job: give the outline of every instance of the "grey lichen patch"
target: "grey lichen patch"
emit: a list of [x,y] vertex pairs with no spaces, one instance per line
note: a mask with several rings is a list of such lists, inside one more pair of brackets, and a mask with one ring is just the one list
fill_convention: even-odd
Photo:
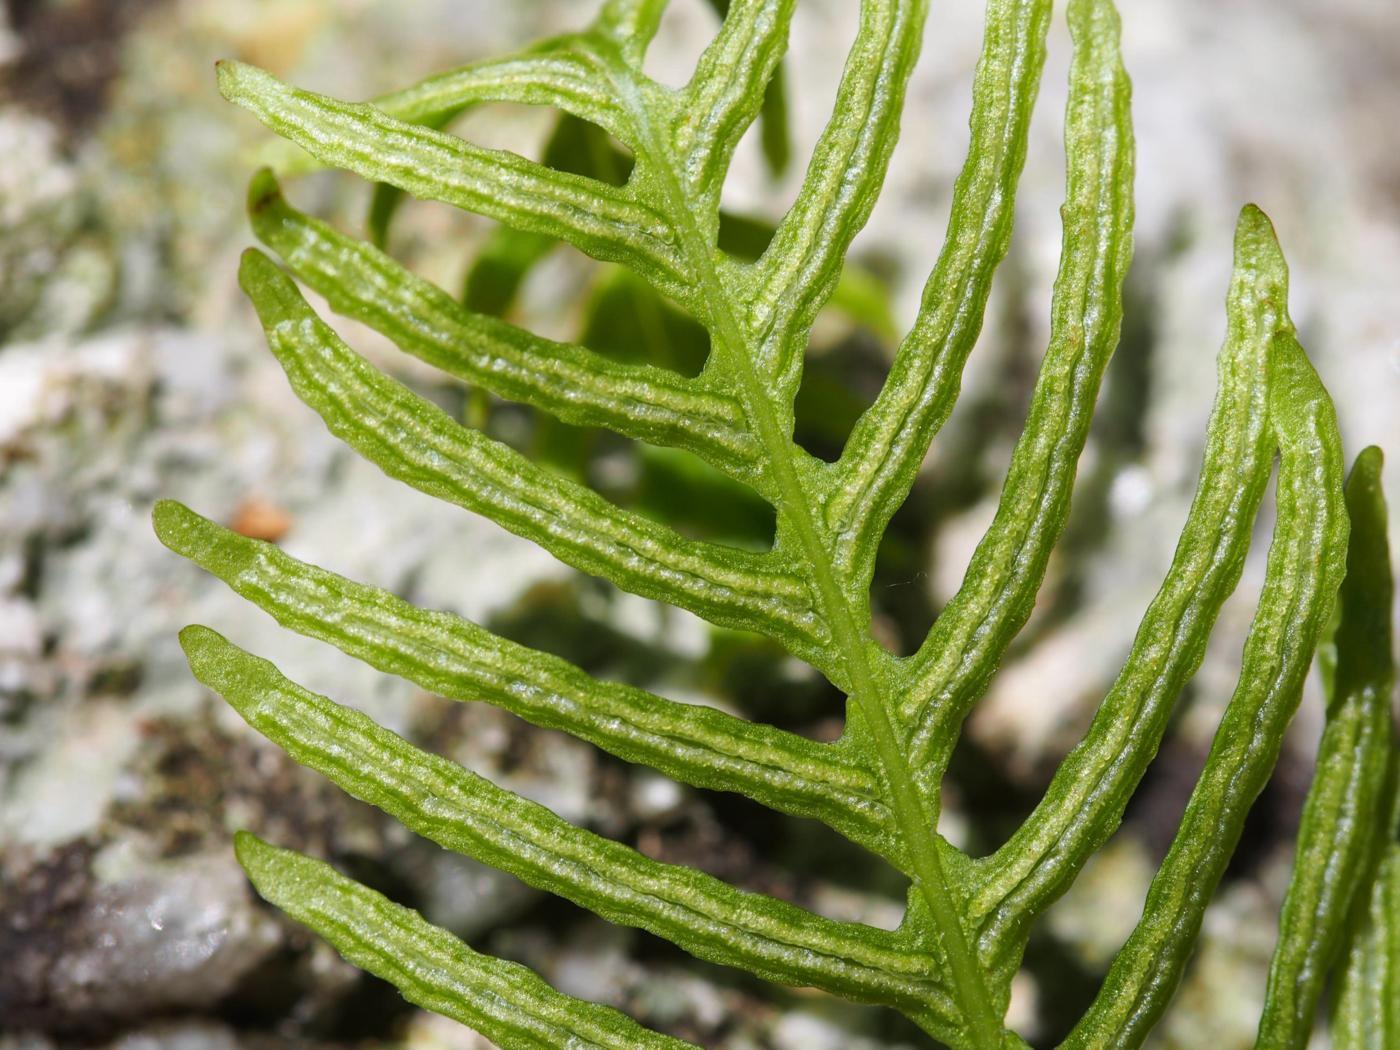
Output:
[[0,952],[8,962],[0,973],[0,1002],[7,1025],[79,1035],[97,1035],[168,1010],[207,1010],[218,1003],[279,946],[279,925],[251,896],[239,869],[222,851],[189,856],[173,863],[154,863],[148,858],[104,859],[126,870],[105,879],[100,872],[104,858],[88,842],[76,842],[20,871],[6,895],[6,906],[0,913]]
[[[156,720],[143,725],[144,743],[116,783],[114,800],[91,835],[54,847],[14,845],[0,855],[5,887],[0,918],[0,1014],[11,1029],[46,1031],[69,1036],[105,1035],[171,1011],[212,1012],[233,995],[275,954],[305,954],[307,942],[251,895],[243,874],[225,847],[230,821],[282,817],[325,849],[379,849],[370,821],[359,819],[369,837],[356,843],[353,801],[330,792],[270,749],[221,733],[214,724]],[[309,996],[321,981],[308,980],[300,992]]]
[[282,833],[312,843],[316,853],[343,852],[353,849],[375,854],[381,849],[382,822],[367,808],[329,789],[321,779],[308,776],[280,752],[268,748],[244,734],[229,734],[213,718],[190,721],[161,719],[143,725],[143,746],[126,772],[126,783],[141,785],[127,797],[118,797],[107,816],[110,826],[140,835],[160,857],[177,857],[221,846],[233,829],[261,819],[269,821]]
[[73,165],[62,156],[57,130],[44,119],[13,108],[0,107],[0,152],[7,160],[0,168],[0,339],[5,339],[28,315],[40,298],[44,283],[60,262],[67,246],[75,236],[82,217],[79,176]]

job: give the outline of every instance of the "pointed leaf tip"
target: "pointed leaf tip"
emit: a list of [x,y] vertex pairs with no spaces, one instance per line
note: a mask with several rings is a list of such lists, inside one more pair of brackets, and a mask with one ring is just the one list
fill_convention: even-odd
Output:
[[1257,205],[1249,203],[1242,208],[1237,221],[1237,236],[1267,237],[1269,239],[1276,239],[1272,222],[1266,213]]
[[1286,276],[1286,265],[1274,225],[1265,212],[1251,202],[1243,207],[1237,221],[1235,237],[1235,251],[1237,260],[1248,254],[1256,256],[1257,263],[1280,268]]
[[169,499],[160,499],[154,504],[151,516],[153,529],[158,539],[168,548],[178,553],[183,553],[181,540],[188,523],[189,517],[194,513],[177,501]]
[[278,852],[277,848],[267,843],[254,834],[245,830],[241,830],[234,833],[233,844],[236,859],[255,886],[259,887],[259,877],[265,873],[268,861]]
[[256,541],[250,541],[238,547],[217,542],[224,530],[213,522],[175,500],[162,500],[157,503],[152,514],[153,526],[157,537],[169,550],[226,579],[244,570],[256,555]]
[[246,208],[249,215],[255,218],[272,204],[281,199],[281,190],[272,168],[264,166],[257,171],[250,181],[247,193]]
[[197,680],[222,696],[246,719],[260,709],[270,682],[279,676],[275,668],[267,661],[243,651],[213,629],[200,625],[190,625],[180,631],[179,640],[191,670]]
[[1242,207],[1239,219],[1239,223],[1264,223],[1269,224],[1270,220],[1262,208],[1253,202],[1249,202]]
[[290,914],[296,905],[296,884],[307,876],[312,876],[320,865],[308,857],[295,851],[277,846],[246,830],[240,830],[234,833],[233,844],[235,858],[259,896]]
[[1363,449],[1358,455],[1354,463],[1352,476],[1358,484],[1368,486],[1377,485],[1384,466],[1384,453],[1380,447],[1372,445]]
[[178,636],[182,649],[192,664],[197,661],[201,661],[207,656],[218,656],[218,648],[229,644],[223,637],[212,629],[202,625],[188,625],[180,631]]
[[[256,248],[247,248],[241,256],[238,276],[240,287],[252,302],[262,324],[267,331],[299,310],[304,313],[307,309],[303,298],[291,278],[268,256]],[[272,346],[275,354],[278,347]]]
[[265,253],[254,247],[245,248],[240,256],[239,277],[240,285],[247,291],[248,281],[266,277],[278,270],[277,266]]
[[237,103],[247,94],[246,89],[250,73],[262,73],[256,67],[231,59],[222,59],[215,62],[216,77],[219,90],[225,99]]

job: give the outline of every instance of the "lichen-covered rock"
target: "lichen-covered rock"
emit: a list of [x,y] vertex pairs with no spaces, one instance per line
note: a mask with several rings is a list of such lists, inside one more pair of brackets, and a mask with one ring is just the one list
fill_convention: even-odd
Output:
[[0,1014],[10,1024],[94,1034],[171,1010],[208,1010],[225,997],[279,946],[277,923],[255,902],[239,867],[222,851],[158,863],[134,855],[118,859],[71,846],[19,875],[0,914],[0,951],[7,963],[0,975]]
[[55,270],[82,217],[78,174],[59,154],[59,131],[42,117],[0,105],[0,153],[7,161],[0,169],[0,340],[23,323],[40,297],[49,275]]
[[[24,69],[33,82],[0,104],[0,1030],[84,1031],[107,1050],[389,1046],[485,1050],[474,1035],[407,1010],[307,935],[254,902],[229,858],[227,835],[241,826],[330,858],[488,949],[526,957],[544,972],[704,1044],[723,1049],[899,1045],[864,1013],[794,995],[777,1011],[674,955],[632,963],[640,936],[608,939],[590,919],[549,908],[516,881],[425,844],[306,773],[248,732],[191,681],[174,637],[185,622],[210,622],[317,690],[368,709],[385,724],[601,832],[846,918],[893,926],[903,901],[895,878],[873,865],[842,881],[810,873],[832,854],[809,827],[776,834],[733,801],[679,788],[483,707],[448,704],[286,632],[154,542],[147,510],[169,495],[310,559],[561,653],[601,674],[829,736],[842,700],[812,674],[760,646],[597,586],[492,525],[403,488],[344,451],[289,392],[235,286],[243,187],[265,136],[213,90],[213,58],[245,57],[309,87],[359,98],[584,21],[589,2],[465,0],[128,3],[38,1],[0,28],[0,78]],[[1107,395],[1127,409],[1104,412],[1085,461],[1071,529],[1025,639],[973,719],[968,740],[995,777],[1032,796],[1107,684],[1170,554],[1190,494],[1213,382],[1232,217],[1246,198],[1265,203],[1293,250],[1295,313],[1339,406],[1349,442],[1400,445],[1396,307],[1400,165],[1389,134],[1400,91],[1393,13],[1369,0],[1338,0],[1322,14],[1265,0],[1139,0],[1125,25],[1139,136],[1138,250],[1127,335]],[[1058,255],[1064,41],[1058,39],[1033,137],[1015,241],[959,409],[938,441],[902,529],[901,568],[876,590],[882,640],[917,637],[955,587],[989,513],[1044,341],[1048,287]],[[936,4],[890,186],[854,249],[864,267],[890,277],[894,319],[909,320],[941,230],[966,128],[967,84],[981,31],[976,5]],[[1134,895],[1173,827],[1190,777],[1231,687],[1264,543],[1250,566],[1140,810],[1049,919],[1050,968],[1096,970],[1134,916]],[[1178,1046],[1243,1043],[1276,903],[1234,887],[1223,894],[1167,1040]],[[773,215],[791,198],[855,19],[849,0],[803,0],[791,68],[797,165],[770,185],[753,140],[742,143],[727,206]],[[395,252],[451,289],[489,224],[442,207],[409,204],[395,233]],[[573,293],[597,268],[560,252],[524,291],[519,318],[551,336],[578,330]],[[891,347],[824,323],[813,346],[862,397]],[[674,2],[650,66],[676,82],[712,23],[704,5]],[[340,325],[355,347],[444,404],[460,405],[461,391],[357,325]],[[361,226],[365,190],[352,179],[309,179],[290,189],[299,202],[351,230]],[[951,784],[944,829],[981,835],[1006,803]],[[464,132],[527,152],[547,122],[482,111]],[[1051,1015],[1058,989],[1025,979],[1015,1009]],[[0,1050],[58,1050],[67,1035],[0,1035]],[[232,997],[241,1018],[151,1019],[149,1012],[217,1013]],[[381,1012],[373,1025],[352,1014],[357,1001]]]

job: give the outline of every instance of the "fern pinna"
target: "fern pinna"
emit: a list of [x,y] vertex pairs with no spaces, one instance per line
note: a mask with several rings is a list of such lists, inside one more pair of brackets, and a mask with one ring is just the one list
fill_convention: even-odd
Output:
[[[850,697],[845,734],[830,744],[604,680],[444,612],[423,611],[376,587],[348,581],[166,502],[154,514],[161,539],[290,627],[450,699],[487,701],[694,786],[742,793],[782,813],[819,819],[909,877],[908,913],[896,931],[829,919],[608,841],[409,743],[198,626],[181,635],[194,673],[297,759],[426,836],[615,921],[643,928],[698,956],[773,980],[897,1009],[951,1047],[1025,1046],[1002,1022],[1031,926],[1116,828],[1241,569],[1255,518],[1277,457],[1277,525],[1237,687],[1142,916],[1066,1046],[1138,1046],[1171,997],[1250,805],[1268,778],[1344,576],[1327,726],[1261,1026],[1261,1046],[1303,1046],[1329,969],[1342,957],[1334,1030],[1340,1047],[1400,1046],[1400,976],[1388,572],[1375,451],[1359,460],[1348,496],[1333,408],[1297,342],[1286,310],[1287,272],[1269,221],[1252,206],[1239,219],[1217,393],[1199,485],[1171,567],[1119,676],[1039,805],[1001,849],[973,859],[937,835],[940,785],[964,719],[1029,613],[1065,516],[1102,376],[1118,337],[1132,226],[1133,143],[1117,16],[1110,0],[1069,0],[1073,55],[1066,125],[1067,197],[1049,344],[997,511],[956,593],[914,654],[897,658],[872,639],[870,589],[877,544],[951,409],[1007,243],[1051,16],[1050,0],[989,0],[971,113],[971,143],[941,253],[885,385],[833,463],[794,444],[794,405],[810,326],[841,280],[844,255],[879,194],[922,35],[926,0],[865,0],[835,105],[795,203],[758,252],[722,250],[720,190],[740,136],[772,105],[795,0],[732,0],[687,86],[669,90],[640,71],[665,0],[609,0],[590,28],[357,105],[295,89],[246,64],[220,65],[221,91],[319,161],[377,181],[374,238],[380,241],[398,192],[452,204],[501,222],[505,280],[557,241],[631,270],[705,326],[712,350],[697,377],[537,337],[412,275],[382,251],[292,209],[269,172],[255,177],[249,201],[255,233],[338,312],[371,325],[408,352],[479,388],[574,423],[689,452],[756,492],[776,511],[776,539],[762,552],[687,538],[461,424],[357,356],[309,307],[291,278],[257,250],[244,256],[240,279],[295,390],[340,438],[395,478],[495,520],[580,570],[725,626],[764,634],[816,668]],[[520,965],[484,956],[324,864],[242,834],[236,848],[258,891],[415,1002],[471,1025],[504,1048],[684,1046],[609,1009],[561,995]],[[442,130],[455,115],[483,100],[547,105],[629,147],[631,170],[618,180],[477,147]]]

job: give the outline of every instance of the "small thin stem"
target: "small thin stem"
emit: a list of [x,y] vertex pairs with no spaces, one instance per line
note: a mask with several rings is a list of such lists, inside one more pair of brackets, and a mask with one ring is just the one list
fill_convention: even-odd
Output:
[[897,826],[908,850],[915,881],[930,910],[958,1000],[968,1021],[971,1046],[993,1048],[1003,1045],[1004,1025],[994,1006],[982,968],[961,921],[959,902],[937,851],[934,819],[917,787],[891,717],[889,698],[869,663],[869,624],[861,625],[840,583],[813,509],[816,505],[796,466],[796,448],[775,415],[769,393],[753,365],[755,353],[738,320],[733,294],[725,289],[714,266],[713,251],[696,224],[693,210],[633,84],[618,82],[619,97],[632,102],[633,115],[666,200],[667,210],[709,310],[714,346],[737,381],[738,393],[766,451],[778,514],[794,529],[814,580],[856,703],[871,729]]

